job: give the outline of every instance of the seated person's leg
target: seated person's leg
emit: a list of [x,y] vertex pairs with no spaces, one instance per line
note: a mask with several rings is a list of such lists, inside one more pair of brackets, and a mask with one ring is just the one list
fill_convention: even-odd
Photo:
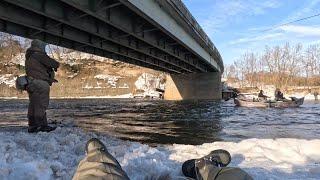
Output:
[[73,178],[73,180],[88,179],[106,179],[125,180],[129,179],[127,175],[122,169],[120,165],[116,159],[106,150],[106,148],[103,143],[99,140],[95,138],[93,138],[87,142],[86,149],[86,156],[79,164],[75,174]]
[[[239,168],[231,167],[223,167],[225,168],[221,168],[221,169],[217,175],[215,179],[216,180],[222,180],[226,179],[229,180],[253,180],[253,178],[247,173],[243,170]],[[211,180],[210,177],[209,179]]]
[[183,163],[182,167],[182,171],[185,176],[197,179],[201,174],[200,170],[203,166],[210,167],[211,171],[211,172],[215,171],[218,173],[221,168],[219,167],[225,167],[229,164],[231,160],[231,156],[229,152],[225,151],[226,150],[218,149],[220,150],[215,150],[211,152],[207,155],[199,159],[192,159],[187,161]]
[[246,172],[239,168],[226,167],[230,162],[231,161],[231,157],[229,152],[219,149],[221,150],[217,150],[213,151],[208,155],[199,159],[188,160],[183,164],[182,169],[184,175],[198,180],[217,180],[221,179],[236,180],[252,180],[251,176],[246,173]]

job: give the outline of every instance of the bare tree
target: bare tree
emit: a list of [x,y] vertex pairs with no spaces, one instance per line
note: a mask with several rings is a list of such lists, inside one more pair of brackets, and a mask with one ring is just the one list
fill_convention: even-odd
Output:
[[283,46],[278,46],[272,47],[266,46],[264,52],[261,54],[256,54],[252,52],[248,52],[243,55],[232,64],[232,66],[227,66],[224,77],[230,78],[237,79],[240,86],[257,86],[265,84],[272,84],[280,88],[287,88],[288,86],[301,84],[303,79],[305,80],[304,85],[311,85],[320,84],[320,45],[313,45],[304,50],[302,44],[299,44],[292,46],[288,43]]
[[24,50],[20,42],[19,37],[9,34],[5,33],[1,33],[0,38],[1,38],[0,43],[0,57],[2,62],[6,63],[10,62],[13,58],[15,56],[19,53],[20,53]]

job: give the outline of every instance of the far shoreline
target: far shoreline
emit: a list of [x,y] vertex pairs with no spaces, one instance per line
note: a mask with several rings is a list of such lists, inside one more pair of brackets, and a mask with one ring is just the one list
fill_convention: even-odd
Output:
[[[84,97],[50,97],[50,100],[75,100],[92,99],[123,99],[146,100],[162,100],[167,101],[163,99],[155,99],[141,98],[127,97],[109,96],[86,96]],[[29,100],[29,98],[27,97],[0,97],[0,100]],[[307,98],[306,100],[305,98],[305,102],[320,102],[320,99],[311,98]],[[222,99],[220,100],[224,102],[224,100]],[[166,100],[169,101],[171,100]]]

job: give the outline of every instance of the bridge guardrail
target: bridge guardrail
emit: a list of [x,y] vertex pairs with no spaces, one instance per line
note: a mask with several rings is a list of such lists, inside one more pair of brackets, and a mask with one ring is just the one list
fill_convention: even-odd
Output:
[[218,57],[214,57],[219,61],[218,63],[221,68],[222,71],[223,69],[223,65],[222,58],[220,54],[215,46],[208,36],[201,27],[181,0],[166,0],[169,4],[173,5],[179,14],[184,18],[186,22],[194,31],[207,46],[208,47],[213,51],[215,55],[218,55]]

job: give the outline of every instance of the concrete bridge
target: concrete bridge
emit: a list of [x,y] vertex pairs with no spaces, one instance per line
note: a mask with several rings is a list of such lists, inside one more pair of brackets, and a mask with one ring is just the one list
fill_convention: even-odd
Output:
[[219,52],[184,5],[180,0],[0,0],[0,31],[6,32],[31,39],[40,39],[46,42],[60,46],[109,58],[169,73],[165,97],[170,100],[191,99],[221,99],[220,77],[223,70],[223,62]]

